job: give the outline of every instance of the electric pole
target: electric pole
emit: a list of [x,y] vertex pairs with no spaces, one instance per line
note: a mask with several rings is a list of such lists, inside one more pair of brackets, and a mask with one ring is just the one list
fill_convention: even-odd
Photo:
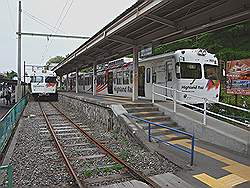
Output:
[[22,96],[21,91],[21,11],[22,13],[21,6],[21,1],[19,1],[18,16],[18,60],[17,58],[18,64],[18,75],[17,73],[18,77],[17,86],[16,95],[17,97],[16,96],[17,101],[16,102],[20,100],[21,98],[21,94]]
[[26,68],[25,65],[26,67],[25,63],[26,64],[24,60],[24,95],[26,94],[26,75],[25,70]]

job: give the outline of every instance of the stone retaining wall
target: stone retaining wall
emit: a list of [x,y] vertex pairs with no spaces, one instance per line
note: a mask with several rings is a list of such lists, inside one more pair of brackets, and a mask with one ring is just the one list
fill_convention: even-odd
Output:
[[80,97],[76,96],[71,96],[61,93],[60,92],[58,102],[64,106],[65,106],[72,109],[72,111],[76,111],[79,113],[81,113],[88,118],[100,124],[100,127],[103,127],[104,130],[110,131],[114,131],[117,133],[122,134],[131,138],[132,139],[136,140],[135,136],[133,135],[133,131],[124,120],[121,116],[116,116],[110,107],[104,104],[102,104],[98,102],[88,101],[85,97],[84,99]]

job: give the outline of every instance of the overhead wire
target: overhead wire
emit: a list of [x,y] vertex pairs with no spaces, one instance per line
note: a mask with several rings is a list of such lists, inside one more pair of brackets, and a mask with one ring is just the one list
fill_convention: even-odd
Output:
[[[49,30],[53,32],[57,29],[56,27],[52,25],[37,17],[28,12],[29,11],[23,10],[23,13],[31,19],[43,26]],[[60,31],[65,34],[65,32],[61,30],[58,31]]]
[[[61,26],[69,11],[74,1],[75,0],[71,0],[71,2],[66,11],[66,12],[63,17],[62,16],[64,12],[64,11],[66,8],[69,2],[69,0],[67,0],[67,1],[64,6],[56,23],[56,26],[57,28],[54,34],[58,34],[57,33],[60,29]],[[46,56],[50,47],[52,44],[53,40],[51,40],[47,39],[47,43],[41,59],[41,62],[44,62]],[[60,18],[62,17],[62,19]],[[61,19],[61,21],[59,20]],[[60,21],[60,23],[58,22]],[[58,24],[59,23],[59,26]]]

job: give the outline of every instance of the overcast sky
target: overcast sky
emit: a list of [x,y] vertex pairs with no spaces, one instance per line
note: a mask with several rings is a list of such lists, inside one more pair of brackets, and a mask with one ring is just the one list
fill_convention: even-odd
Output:
[[[22,32],[52,33],[72,35],[92,36],[126,9],[136,2],[136,0],[39,0],[22,0]],[[18,0],[0,0],[0,53],[1,57],[0,62],[0,72],[3,72],[12,70],[17,71],[17,41],[15,33],[17,29],[17,10]],[[24,60],[28,64],[32,64],[43,65],[49,58],[59,55],[64,56],[70,53],[84,42],[84,40],[68,39],[60,39],[56,38],[47,40],[47,38],[30,37],[24,36],[22,39],[22,64]],[[48,24],[56,28],[61,29],[56,32],[51,31],[51,27]],[[42,25],[33,19],[41,19]],[[45,23],[46,27],[43,26]]]

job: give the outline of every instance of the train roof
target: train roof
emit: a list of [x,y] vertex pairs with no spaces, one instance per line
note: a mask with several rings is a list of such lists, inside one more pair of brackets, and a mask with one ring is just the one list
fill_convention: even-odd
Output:
[[210,59],[217,59],[214,54],[208,52],[204,49],[182,49],[178,50],[171,52],[158,55],[149,57],[144,59],[139,60],[139,62],[144,62],[151,61],[157,59],[165,59],[172,58],[176,56],[189,56],[189,57],[194,55],[196,56],[200,56],[205,57],[205,56]]
[[57,76],[55,72],[50,70],[38,70],[34,71],[29,75],[34,76],[39,76],[37,75],[44,76]]

